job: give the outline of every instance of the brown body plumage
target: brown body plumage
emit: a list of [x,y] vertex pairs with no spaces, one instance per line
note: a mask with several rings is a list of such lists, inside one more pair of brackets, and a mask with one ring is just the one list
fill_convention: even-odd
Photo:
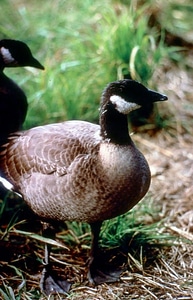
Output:
[[[147,162],[131,140],[128,130],[127,115],[131,111],[145,105],[146,101],[151,103],[168,99],[167,97],[153,91],[149,90],[139,83],[131,80],[123,80],[109,84],[102,94],[100,116],[100,126],[82,121],[71,121],[38,127],[13,135],[2,149],[0,156],[0,168],[3,172],[7,180],[11,182],[15,190],[21,194],[33,211],[43,219],[64,221],[71,220],[84,221],[90,223],[93,235],[91,257],[89,267],[89,280],[96,283],[104,281],[116,281],[115,271],[107,274],[103,271],[98,271],[98,265],[94,263],[98,252],[98,239],[101,225],[103,220],[109,219],[124,213],[131,209],[146,193],[150,184],[150,172]],[[61,281],[56,286],[52,279],[50,284],[50,268],[46,267],[41,287],[48,295],[52,290],[61,292]],[[47,267],[50,261],[46,258]]]
[[[22,195],[33,211],[43,218],[61,220],[74,220],[90,222],[94,222],[112,218],[116,216],[124,213],[134,206],[145,194],[149,188],[150,180],[150,173],[148,165],[143,155],[138,151],[133,143],[127,146],[123,145],[116,146],[108,141],[103,142],[99,136],[100,132],[100,126],[81,121],[78,122],[70,121],[64,123],[48,125],[43,127],[38,127],[19,134],[15,137],[10,139],[9,145],[6,149],[2,167],[6,176],[13,185]],[[78,137],[77,134],[76,127],[78,127]]]

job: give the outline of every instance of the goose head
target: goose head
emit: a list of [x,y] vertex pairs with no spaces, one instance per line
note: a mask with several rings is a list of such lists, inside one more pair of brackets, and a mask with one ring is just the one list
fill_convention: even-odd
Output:
[[6,67],[21,67],[28,66],[44,70],[44,67],[40,64],[38,60],[34,58],[28,46],[23,42],[17,40],[7,39],[2,39],[4,40],[0,40],[0,65],[2,69]]
[[102,95],[101,101],[100,118],[101,132],[101,136],[109,141],[116,143],[122,144],[126,143],[127,144],[131,141],[128,132],[128,126],[127,115],[132,111],[140,108],[154,102],[163,101],[167,100],[167,96],[147,88],[139,82],[128,79],[124,79],[126,80],[121,80],[110,83],[105,89]]

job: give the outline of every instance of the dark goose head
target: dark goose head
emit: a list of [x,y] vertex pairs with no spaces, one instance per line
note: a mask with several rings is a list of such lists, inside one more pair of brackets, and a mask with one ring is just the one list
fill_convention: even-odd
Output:
[[140,83],[136,81],[126,79],[110,83],[108,86],[107,86],[102,95],[101,104],[100,117],[101,133],[102,137],[107,139],[112,142],[122,144],[126,144],[130,142],[130,138],[128,134],[128,128],[127,115],[132,111],[137,109],[150,103],[167,100],[167,96],[154,91],[147,88]]
[[44,70],[44,67],[40,64],[38,60],[34,58],[28,46],[23,42],[16,40],[8,39],[4,39],[0,41],[0,66],[2,66],[2,68],[9,67],[21,67],[28,66]]

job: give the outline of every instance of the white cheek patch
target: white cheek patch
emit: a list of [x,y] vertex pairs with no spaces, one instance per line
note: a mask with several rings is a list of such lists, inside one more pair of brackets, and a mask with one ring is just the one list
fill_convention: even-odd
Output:
[[10,64],[14,62],[15,60],[12,56],[10,52],[7,48],[1,47],[1,52],[3,59],[6,64]]
[[123,98],[117,95],[113,95],[110,97],[110,101],[115,105],[115,107],[119,112],[123,114],[127,114],[134,110],[135,110],[141,107],[139,104],[125,101]]

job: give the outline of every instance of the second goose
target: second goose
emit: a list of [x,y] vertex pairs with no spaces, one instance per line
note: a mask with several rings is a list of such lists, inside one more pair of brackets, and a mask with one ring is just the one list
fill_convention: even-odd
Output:
[[12,80],[4,74],[4,68],[29,66],[43,70],[44,68],[39,62],[38,60],[34,58],[28,46],[24,42],[16,40],[8,39],[0,40],[0,142],[1,144],[8,134],[21,129],[22,125],[25,120],[28,105],[26,96],[22,89]]

